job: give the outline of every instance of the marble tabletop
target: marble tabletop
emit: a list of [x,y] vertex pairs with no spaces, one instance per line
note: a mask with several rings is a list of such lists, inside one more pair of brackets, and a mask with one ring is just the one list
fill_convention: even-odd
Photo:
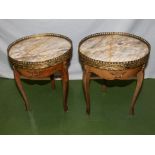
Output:
[[128,36],[124,36],[116,34],[114,35],[103,35],[90,38],[83,42],[80,47],[79,50],[82,54],[86,56],[95,60],[103,61],[108,62],[121,62],[132,61],[137,60],[147,55],[149,52],[148,46],[142,41],[141,41],[138,39]]
[[38,37],[33,37],[19,42],[12,46],[9,51],[9,56],[14,59],[18,61],[31,62],[40,62],[56,58],[62,55],[66,52],[71,49],[71,43],[67,40],[63,38],[55,36],[36,36]]

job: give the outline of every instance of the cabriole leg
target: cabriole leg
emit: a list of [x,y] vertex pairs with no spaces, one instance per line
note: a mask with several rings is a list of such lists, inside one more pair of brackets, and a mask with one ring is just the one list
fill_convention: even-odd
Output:
[[90,114],[90,96],[89,91],[90,77],[90,72],[88,70],[87,66],[84,67],[83,78],[83,83],[84,93],[86,101],[86,110],[87,114]]
[[16,70],[15,68],[14,70],[14,75],[17,86],[19,90],[22,95],[23,99],[24,99],[25,107],[27,111],[30,110],[30,106],[28,102],[26,94],[24,90],[21,82],[20,75]]
[[66,112],[68,109],[67,101],[68,95],[68,91],[69,79],[68,70],[67,63],[64,63],[64,64],[62,68],[62,79],[63,93],[63,101],[64,111]]
[[144,77],[144,70],[140,70],[142,71],[138,72],[137,77],[137,83],[134,94],[132,100],[130,109],[129,114],[130,114],[134,115],[134,111],[137,97],[139,93],[142,86],[143,81]]

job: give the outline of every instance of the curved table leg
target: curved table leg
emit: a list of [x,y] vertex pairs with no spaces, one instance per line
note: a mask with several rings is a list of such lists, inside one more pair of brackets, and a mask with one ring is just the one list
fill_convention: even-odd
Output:
[[129,113],[130,114],[134,115],[134,111],[137,97],[139,93],[142,86],[143,81],[144,77],[144,70],[140,70],[142,71],[138,72],[137,77],[137,83],[136,87],[132,100]]
[[20,75],[14,68],[14,74],[15,80],[19,90],[22,95],[23,99],[24,99],[25,107],[27,111],[30,110],[30,106],[28,102],[27,97],[22,85],[20,77]]
[[67,101],[68,95],[68,91],[69,79],[68,70],[67,63],[64,63],[62,69],[62,79],[63,93],[63,101],[64,111],[66,112],[68,109]]
[[55,85],[54,74],[50,76],[52,88],[54,90],[55,89]]
[[90,78],[90,74],[92,73],[89,72],[87,67],[85,65],[83,75],[83,83],[84,91],[86,102],[86,110],[87,114],[90,114],[90,97],[89,90]]

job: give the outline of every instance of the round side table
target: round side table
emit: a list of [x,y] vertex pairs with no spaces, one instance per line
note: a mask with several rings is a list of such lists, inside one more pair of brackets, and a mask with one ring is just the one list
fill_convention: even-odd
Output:
[[63,103],[64,111],[68,110],[67,102],[68,86],[69,79],[68,70],[69,59],[70,60],[72,52],[72,41],[67,37],[62,35],[50,33],[45,33],[47,34],[40,34],[28,36],[21,38],[10,44],[7,50],[8,52],[8,57],[14,73],[14,77],[17,85],[21,93],[24,100],[26,110],[30,110],[30,106],[27,99],[26,94],[23,88],[21,81],[21,76],[25,77],[30,80],[35,79],[40,79],[48,77],[52,78],[51,79],[52,87],[54,90],[55,86],[54,75],[56,72],[60,72],[61,74],[63,90]]
[[149,57],[150,49],[151,48],[149,43],[144,39],[138,36],[132,34],[120,32],[107,32],[103,33],[99,33],[90,35],[81,40],[78,51],[79,51],[80,60],[84,70],[83,75],[83,80],[84,92],[86,100],[86,111],[89,115],[90,111],[90,103],[89,84],[91,73],[93,73],[102,78],[106,80],[122,80],[137,79],[137,84],[132,100],[129,112],[130,114],[134,114],[134,109],[136,101],[136,99],[139,93],[144,77],[144,70]]

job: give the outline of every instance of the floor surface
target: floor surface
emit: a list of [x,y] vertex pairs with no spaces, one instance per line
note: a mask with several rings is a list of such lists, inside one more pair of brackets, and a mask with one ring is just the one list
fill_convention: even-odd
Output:
[[35,134],[40,135],[84,135],[131,135],[129,134],[136,135],[155,134],[155,80],[149,79],[144,80],[143,87],[138,99],[134,116],[129,116],[128,113],[129,107],[136,83],[136,81],[119,81],[107,82],[108,87],[106,92],[103,92],[101,86],[104,81],[98,80],[92,80],[90,85],[91,103],[91,114],[89,117],[85,111],[85,101],[83,93],[82,84],[82,80],[70,80],[68,101],[69,111],[65,113],[62,106],[62,90],[61,81],[56,81],[56,90],[52,90],[50,81],[29,81],[23,80],[23,85],[27,94],[32,110],[30,112],[26,112],[24,108],[23,100],[15,84],[14,80],[0,78],[0,135],[31,135]]

